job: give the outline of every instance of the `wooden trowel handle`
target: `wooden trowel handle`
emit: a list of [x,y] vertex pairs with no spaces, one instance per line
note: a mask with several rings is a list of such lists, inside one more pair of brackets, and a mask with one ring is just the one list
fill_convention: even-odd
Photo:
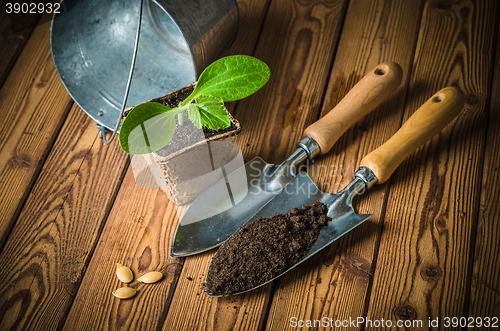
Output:
[[446,87],[435,94],[420,107],[389,140],[381,146],[364,157],[361,162],[361,166],[368,167],[375,175],[379,183],[384,183],[406,157],[438,133],[457,116],[464,106],[465,99],[461,90],[456,87]]
[[304,136],[308,136],[314,139],[319,145],[321,154],[326,154],[345,131],[379,105],[393,92],[397,89],[401,82],[403,74],[399,64],[387,62],[379,64],[358,82],[336,106],[328,113],[316,122],[307,127],[304,132]]

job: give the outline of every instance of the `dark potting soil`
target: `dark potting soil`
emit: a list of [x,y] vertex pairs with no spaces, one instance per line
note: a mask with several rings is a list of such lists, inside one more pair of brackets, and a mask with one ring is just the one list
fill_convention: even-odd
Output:
[[[183,112],[183,126],[179,125],[177,117],[176,118],[176,126],[174,135],[168,144],[163,148],[156,152],[159,155],[164,157],[174,153],[182,149],[195,144],[202,140],[207,139],[215,135],[231,131],[236,129],[235,123],[231,123],[231,126],[222,130],[214,130],[206,128],[202,128],[203,132],[203,136],[199,130],[201,129],[196,128],[193,123],[189,120],[187,112]],[[158,100],[153,100],[153,102],[160,103],[171,108],[177,107],[179,103],[189,96],[194,89],[192,86],[191,88],[179,91],[178,93],[172,93],[166,98]]]
[[322,203],[318,202],[311,206],[304,206],[300,208],[294,208],[287,214],[278,214],[268,218],[259,218],[252,222],[246,224],[235,233],[221,248],[213,258],[207,278],[207,291],[213,295],[228,295],[248,290],[264,283],[278,276],[301,260],[308,252],[318,237],[321,229],[331,218],[327,216],[328,208]]

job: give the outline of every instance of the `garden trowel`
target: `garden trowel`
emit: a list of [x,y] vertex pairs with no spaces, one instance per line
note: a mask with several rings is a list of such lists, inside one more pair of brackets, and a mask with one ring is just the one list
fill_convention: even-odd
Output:
[[[387,142],[364,157],[361,161],[359,170],[355,173],[353,181],[337,194],[322,193],[306,173],[301,173],[253,217],[250,222],[262,217],[267,218],[274,215],[287,213],[294,207],[298,208],[318,202],[324,203],[328,208],[327,216],[332,218],[321,230],[319,236],[307,254],[297,263],[286,268],[258,284],[253,286],[249,285],[254,279],[244,279],[240,283],[245,284],[229,294],[235,294],[251,290],[267,283],[293,268],[360,224],[372,215],[357,215],[352,206],[353,197],[363,193],[377,183],[384,183],[406,157],[439,132],[458,115],[464,105],[464,95],[457,87],[448,87],[439,91],[423,104]],[[236,262],[227,261],[228,268],[236,275],[241,274],[236,270],[238,265],[248,265],[247,259],[252,258],[248,252],[248,247],[242,247],[240,252],[231,252],[232,259]],[[209,296],[217,296],[221,293],[228,294],[228,289],[217,288],[213,283],[221,283],[219,277],[226,277],[221,274],[212,274],[210,266],[207,277],[207,291]],[[273,258],[259,255],[261,263],[255,266],[255,270],[266,269],[266,263]],[[236,236],[232,236],[217,252],[214,259],[226,249]],[[275,251],[267,254],[277,254]]]
[[193,202],[182,217],[176,231],[172,245],[170,255],[174,257],[185,256],[205,251],[221,244],[251,218],[297,176],[299,165],[307,159],[311,159],[317,155],[327,153],[344,132],[355,123],[383,102],[399,85],[402,79],[402,69],[397,63],[382,63],[377,66],[361,79],[331,111],[319,120],[305,129],[303,139],[298,143],[296,151],[279,165],[269,164],[260,158],[256,157],[240,168],[229,174],[223,179],[199,195]]

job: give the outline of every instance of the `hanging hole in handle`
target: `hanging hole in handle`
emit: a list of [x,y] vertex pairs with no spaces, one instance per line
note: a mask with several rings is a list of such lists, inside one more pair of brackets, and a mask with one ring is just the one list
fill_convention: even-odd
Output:
[[383,68],[377,68],[374,72],[375,74],[380,76],[385,75],[387,71]]
[[442,101],[443,101],[444,97],[444,95],[442,95],[441,93],[437,95],[432,98],[432,102],[434,103],[438,103]]

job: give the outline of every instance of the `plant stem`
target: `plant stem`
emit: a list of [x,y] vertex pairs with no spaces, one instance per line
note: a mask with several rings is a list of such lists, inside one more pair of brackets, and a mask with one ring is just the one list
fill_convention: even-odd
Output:
[[[180,102],[179,107],[183,107],[189,105],[195,98],[195,94],[194,96],[195,91],[194,91],[189,95],[184,99],[184,100]],[[196,88],[195,89],[196,91]]]

